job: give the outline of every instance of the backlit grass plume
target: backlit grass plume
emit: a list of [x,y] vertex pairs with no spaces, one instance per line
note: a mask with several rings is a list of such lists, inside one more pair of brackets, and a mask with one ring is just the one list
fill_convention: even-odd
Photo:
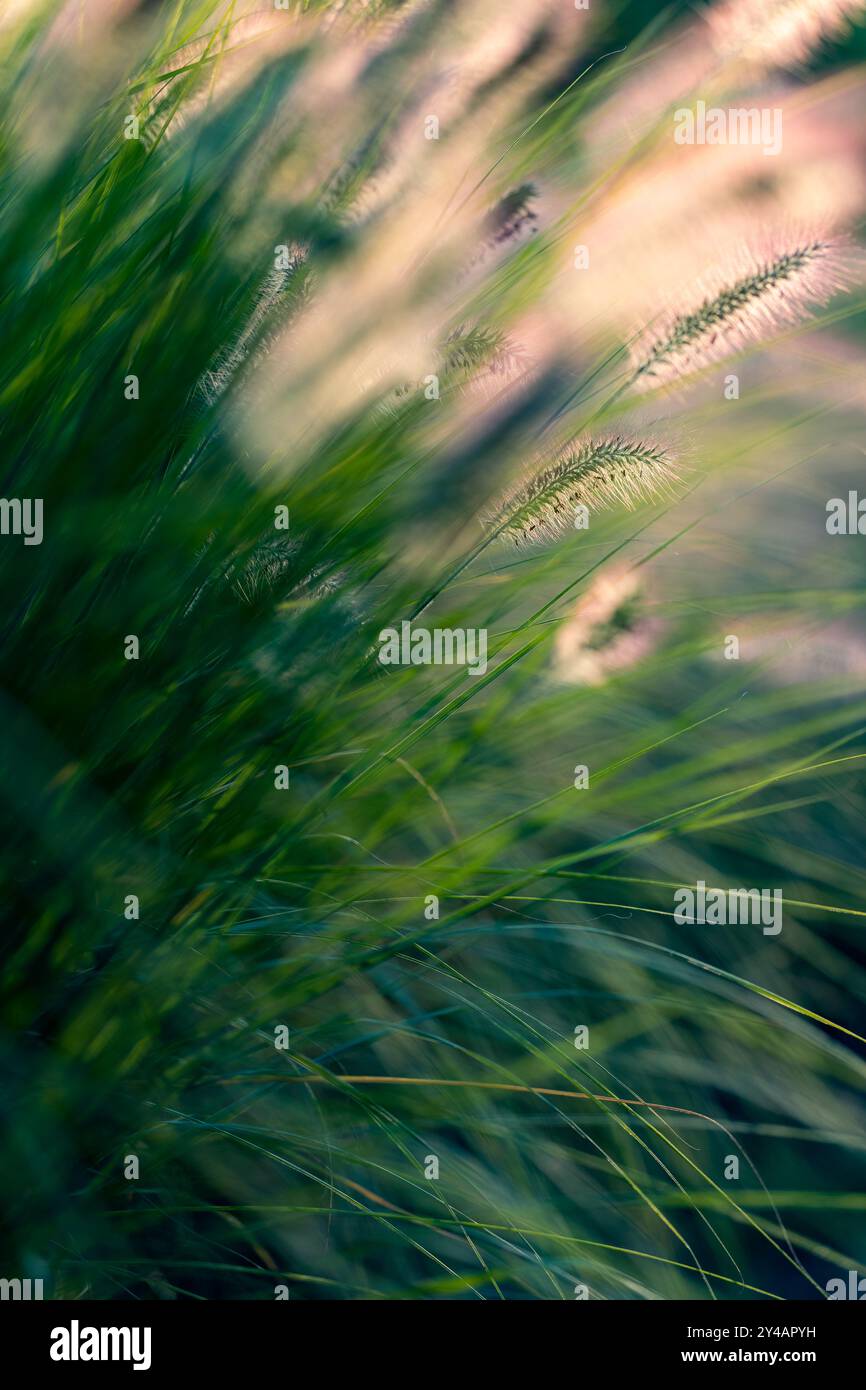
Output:
[[552,540],[574,525],[577,507],[602,508],[618,504],[631,508],[639,501],[656,496],[662,488],[676,477],[675,462],[669,450],[657,442],[640,441],[618,434],[573,442],[564,449],[553,463],[540,471],[504,499],[491,518],[496,533],[517,547]]
[[633,351],[636,366],[635,385],[642,390],[705,368],[809,316],[811,305],[826,303],[835,291],[845,286],[844,253],[846,244],[837,238],[810,238],[754,261],[736,278],[709,291],[693,310],[666,313],[636,340]]
[[718,50],[726,57],[734,57],[755,66],[777,66],[802,63],[823,43],[839,37],[864,12],[863,0],[727,0],[726,4],[710,9],[708,16]]
[[611,565],[596,574],[588,588],[580,597],[557,632],[553,655],[552,674],[555,680],[565,684],[601,687],[611,678],[637,665],[655,648],[664,629],[664,622],[647,606],[638,569]]

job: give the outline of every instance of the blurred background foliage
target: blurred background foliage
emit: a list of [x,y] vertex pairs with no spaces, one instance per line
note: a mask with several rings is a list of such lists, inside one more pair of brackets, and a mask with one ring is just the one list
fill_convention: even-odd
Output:
[[[2,538],[3,967],[3,1275],[45,1276],[49,1296],[85,1298],[300,1298],[571,1298],[582,1283],[592,1298],[822,1298],[827,1278],[863,1266],[863,757],[863,538],[827,536],[825,504],[863,479],[864,323],[860,281],[802,328],[640,403],[621,393],[629,335],[745,239],[813,220],[857,239],[863,216],[864,27],[836,32],[802,64],[694,70],[711,32],[692,6],[445,3],[254,6],[191,0],[152,4],[13,5],[3,22],[0,408],[5,497],[44,498],[44,544]],[[674,440],[682,463],[676,488],[641,507],[592,513],[590,528],[524,551],[485,541],[485,517],[501,493],[569,439],[620,423]],[[785,108],[785,153],[675,148],[668,105],[707,90]],[[491,661],[483,678],[459,668],[382,668],[376,635],[420,610],[427,625],[487,628]],[[784,930],[674,924],[673,891],[694,882],[784,890]],[[590,247],[590,270],[574,269],[574,244]],[[728,634],[740,639],[740,661],[722,659]]]

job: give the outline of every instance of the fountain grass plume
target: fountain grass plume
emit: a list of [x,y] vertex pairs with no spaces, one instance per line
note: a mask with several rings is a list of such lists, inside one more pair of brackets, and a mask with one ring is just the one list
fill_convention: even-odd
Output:
[[602,508],[619,504],[631,509],[639,501],[655,497],[677,477],[676,463],[669,448],[659,442],[639,440],[620,434],[574,441],[562,450],[554,462],[538,471],[531,479],[515,488],[500,504],[489,518],[495,534],[518,547],[551,540],[572,527],[577,506]]
[[744,61],[751,66],[762,68],[803,64],[823,44],[841,38],[864,13],[864,0],[727,0],[724,4],[712,8],[707,15],[716,48],[723,58]]
[[692,310],[668,312],[635,339],[632,350],[635,369],[633,384],[642,391],[703,369],[810,316],[812,306],[825,303],[848,283],[845,259],[847,243],[839,237],[813,237],[801,239],[759,258],[748,250],[729,278],[710,291]]

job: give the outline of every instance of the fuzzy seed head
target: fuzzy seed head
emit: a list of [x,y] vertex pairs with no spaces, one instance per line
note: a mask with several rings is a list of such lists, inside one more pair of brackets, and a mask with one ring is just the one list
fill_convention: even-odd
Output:
[[505,541],[519,547],[550,540],[572,528],[577,506],[599,509],[615,505],[631,508],[640,500],[654,498],[677,477],[677,470],[670,452],[660,444],[615,435],[575,442],[566,447],[554,461],[508,495],[489,520]]
[[729,0],[724,4],[710,11],[708,17],[713,31],[716,48],[723,58],[738,59],[754,67],[766,68],[802,64],[822,43],[842,36],[864,8],[864,0]]
[[845,244],[838,238],[808,238],[760,259],[748,253],[739,267],[689,311],[664,314],[633,344],[632,353],[636,368],[635,387],[645,390],[702,369],[809,317],[812,306],[825,303],[848,282],[844,261]]
[[664,624],[647,606],[639,577],[635,571],[619,566],[602,570],[573,607],[569,616],[557,631],[551,671],[553,678],[562,683],[596,687],[636,665],[653,651],[662,636]]

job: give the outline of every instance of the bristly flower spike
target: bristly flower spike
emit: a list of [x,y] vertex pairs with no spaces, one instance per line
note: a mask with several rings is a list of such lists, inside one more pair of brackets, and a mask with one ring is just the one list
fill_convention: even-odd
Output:
[[846,244],[841,238],[808,238],[760,259],[748,252],[738,271],[686,312],[670,311],[636,338],[631,351],[635,365],[633,386],[645,390],[698,371],[809,317],[811,306],[826,303],[836,291],[848,284],[844,256]]
[[602,508],[619,504],[631,508],[641,500],[655,497],[678,476],[675,462],[668,448],[656,442],[640,441],[619,434],[573,442],[561,451],[557,458],[505,498],[489,519],[495,534],[518,547],[552,539],[574,526],[576,507]]

